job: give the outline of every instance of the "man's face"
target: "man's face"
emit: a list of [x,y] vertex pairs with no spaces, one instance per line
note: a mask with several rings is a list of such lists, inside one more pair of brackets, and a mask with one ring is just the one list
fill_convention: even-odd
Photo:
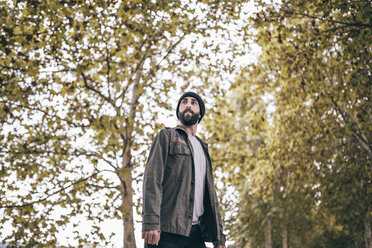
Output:
[[199,119],[200,115],[200,108],[198,102],[195,98],[191,97],[186,97],[182,99],[182,100],[179,107],[179,111],[178,116],[182,124],[186,125],[187,126],[191,126],[197,123]]

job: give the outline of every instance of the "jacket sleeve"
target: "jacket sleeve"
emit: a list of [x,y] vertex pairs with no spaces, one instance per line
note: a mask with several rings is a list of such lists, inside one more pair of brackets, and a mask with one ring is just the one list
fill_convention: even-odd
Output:
[[143,214],[142,231],[156,230],[160,231],[160,213],[162,198],[162,185],[164,173],[165,165],[167,160],[169,143],[169,139],[167,134],[165,130],[161,130],[159,134],[155,138],[151,147],[144,174],[143,187]]

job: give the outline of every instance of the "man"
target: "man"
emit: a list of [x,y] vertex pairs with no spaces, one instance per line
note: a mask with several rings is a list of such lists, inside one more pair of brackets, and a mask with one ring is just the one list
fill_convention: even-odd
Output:
[[148,159],[144,175],[143,188],[143,213],[142,236],[145,242],[145,247],[152,248],[206,248],[204,242],[213,242],[216,248],[225,248],[225,238],[223,231],[217,196],[214,187],[211,161],[206,144],[196,135],[197,127],[204,115],[205,111],[204,103],[200,96],[193,92],[187,92],[180,97],[176,110],[177,116],[181,124],[174,128],[167,128],[160,131],[153,142]]

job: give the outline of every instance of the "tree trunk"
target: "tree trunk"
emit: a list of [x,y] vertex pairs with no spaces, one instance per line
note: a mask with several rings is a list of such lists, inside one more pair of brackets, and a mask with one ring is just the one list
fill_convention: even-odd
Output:
[[284,229],[282,233],[282,247],[284,248],[288,248],[288,233],[286,229]]
[[124,234],[123,240],[124,242],[124,248],[135,248],[136,246],[135,238],[134,233],[133,207],[133,200],[132,195],[133,197],[132,186],[132,179],[131,170],[127,169],[129,170],[126,170],[122,178],[122,201],[121,210],[123,218]]
[[268,218],[265,230],[265,248],[272,248],[272,244],[271,229],[271,220],[269,219]]
[[368,207],[367,209],[364,221],[364,233],[365,247],[368,248],[372,248],[372,238],[371,233],[370,216],[370,212]]
[[131,151],[133,142],[134,120],[136,115],[136,110],[138,103],[139,96],[138,92],[140,83],[141,74],[141,70],[138,70],[135,77],[132,92],[132,97],[130,103],[130,110],[128,114],[128,120],[126,123],[126,132],[123,136],[124,138],[124,143],[123,158],[122,167],[119,176],[121,181],[121,185],[122,201],[121,210],[123,218],[124,234],[123,238],[124,240],[124,248],[135,248],[136,246],[135,238],[134,233],[133,206],[134,206],[133,200],[132,181],[133,181],[132,174],[131,155]]
[[287,218],[286,211],[287,213],[287,208],[285,207],[280,213],[281,224],[282,232],[282,247],[284,248],[288,248],[288,239],[287,222],[288,224]]

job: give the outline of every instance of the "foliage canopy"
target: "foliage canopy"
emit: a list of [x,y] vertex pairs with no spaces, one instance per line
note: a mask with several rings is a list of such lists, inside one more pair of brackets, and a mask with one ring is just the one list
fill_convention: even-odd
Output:
[[[261,46],[262,52],[258,62],[246,68],[227,92],[220,93],[216,108],[207,127],[218,166],[229,173],[225,177],[225,183],[238,190],[238,204],[234,205],[227,201],[228,207],[236,210],[228,229],[239,247],[345,247],[371,247],[371,182],[372,178],[371,163],[372,154],[371,135],[372,119],[371,54],[371,3],[367,1],[297,1],[289,0],[276,5],[274,1],[262,1],[257,3],[261,10],[250,19],[258,31],[255,41]],[[234,218],[238,219],[238,223],[234,223]]]
[[[215,35],[228,35],[231,27],[239,17],[241,2],[219,1],[186,2],[182,1],[34,1],[1,1],[0,6],[0,73],[0,117],[1,129],[0,174],[1,240],[12,245],[19,243],[41,246],[56,246],[57,234],[60,227],[71,227],[75,230],[70,239],[80,243],[109,244],[112,240],[100,228],[100,223],[108,219],[122,219],[124,228],[124,247],[135,247],[133,212],[133,205],[139,210],[140,203],[133,198],[134,186],[142,179],[138,167],[143,166],[149,143],[161,125],[158,114],[171,109],[173,104],[168,100],[195,81],[206,83],[200,90],[208,87],[209,79],[221,77],[232,68],[220,68],[226,58],[210,59],[210,53],[216,55],[227,53],[233,58],[238,55],[233,44],[222,45],[212,40]],[[79,221],[75,216],[91,221],[92,230],[85,233],[78,232]],[[181,90],[176,88],[176,83],[182,85]]]

